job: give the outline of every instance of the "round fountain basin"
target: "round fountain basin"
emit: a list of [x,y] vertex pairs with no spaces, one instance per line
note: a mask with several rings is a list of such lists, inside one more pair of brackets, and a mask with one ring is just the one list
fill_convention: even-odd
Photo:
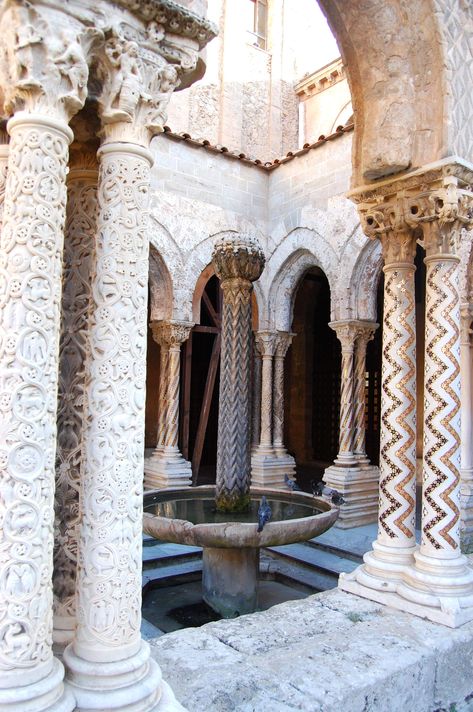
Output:
[[[236,514],[216,512],[214,503],[215,487],[211,486],[150,492],[145,495],[143,525],[145,533],[164,541],[212,548],[256,548],[289,544],[306,540],[318,536],[331,527],[339,516],[339,508],[324,500],[306,493],[277,490],[251,489],[251,504],[248,512]],[[257,510],[264,494],[272,510],[272,518],[264,527],[262,532],[257,532]]]

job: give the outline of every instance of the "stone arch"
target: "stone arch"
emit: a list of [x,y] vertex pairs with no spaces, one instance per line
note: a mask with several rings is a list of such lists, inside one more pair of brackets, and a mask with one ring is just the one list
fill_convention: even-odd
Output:
[[[473,21],[466,2],[438,3],[433,0],[420,0],[407,6],[403,0],[320,0],[320,5],[338,42],[347,71],[354,111],[356,128],[353,151],[353,185],[397,173],[408,168],[421,166],[467,146],[467,139],[471,139],[471,109],[467,109],[468,98],[462,96],[461,85],[466,96],[467,77],[473,63],[466,36]],[[452,84],[451,91],[446,88],[447,81]],[[457,134],[452,130],[456,122]],[[464,149],[459,155],[468,155]]]
[[367,240],[367,241],[360,253],[353,269],[348,291],[350,298],[350,310],[351,314],[345,316],[363,320],[376,321],[377,309],[377,294],[379,279],[383,265],[383,259],[381,243],[377,240]]
[[287,258],[281,267],[272,283],[268,299],[269,309],[269,327],[284,331],[290,331],[293,319],[294,304],[298,286],[304,274],[313,267],[318,267],[323,271],[328,280],[331,292],[333,292],[329,276],[321,263],[311,251],[300,249]]
[[149,281],[150,303],[150,317],[151,321],[157,321],[171,318],[173,309],[173,290],[171,277],[167,268],[158,250],[152,245],[150,245],[149,262]]

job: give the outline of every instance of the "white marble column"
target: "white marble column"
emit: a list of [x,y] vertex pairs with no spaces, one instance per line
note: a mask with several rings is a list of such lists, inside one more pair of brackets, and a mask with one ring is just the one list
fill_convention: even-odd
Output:
[[416,244],[414,233],[398,214],[400,207],[396,204],[386,206],[384,215],[379,209],[365,217],[365,230],[369,236],[382,238],[385,265],[382,368],[380,469],[378,527],[378,536],[371,551],[364,555],[364,564],[351,574],[341,576],[339,585],[342,589],[377,600],[377,593],[395,592],[404,571],[413,561],[413,555],[416,548],[415,538],[416,394],[414,263]]
[[190,462],[184,459],[178,447],[179,425],[180,361],[181,346],[189,337],[193,324],[181,322],[161,322],[153,327],[153,334],[160,345],[161,353],[160,392],[157,446],[152,455],[146,459],[144,468],[145,476],[144,485],[147,490],[191,486],[192,482],[192,471]]
[[80,506],[79,496],[82,462],[83,431],[82,426],[86,371],[85,364],[91,302],[91,279],[94,269],[94,257],[96,201],[98,172],[95,153],[84,147],[81,151],[74,151],[75,162],[69,172],[67,184],[68,192],[63,267],[63,289],[61,311],[61,331],[59,351],[59,377],[58,396],[55,509],[54,571],[53,580],[54,606],[54,622],[53,637],[55,653],[60,654],[72,638],[76,623],[75,598],[77,558],[77,544],[80,520]]
[[[150,35],[147,48],[138,61],[139,49],[135,43],[112,34],[98,57],[99,73],[103,80],[102,93],[99,99],[102,144],[98,153],[99,162],[96,267],[92,288],[94,306],[90,336],[90,351],[84,434],[84,466],[82,486],[82,516],[79,541],[77,581],[77,626],[73,641],[64,652],[68,684],[75,696],[78,710],[135,710],[140,712],[182,709],[162,679],[158,665],[150,656],[149,645],[140,638],[144,438],[149,231],[148,206],[152,157],[148,149],[150,138],[161,129],[167,101],[178,80],[177,70],[166,65],[160,54],[153,55],[154,37]],[[159,92],[161,82],[169,82],[171,69],[174,79],[166,96]]]
[[260,417],[260,436],[258,446],[253,450],[251,460],[251,485],[258,487],[281,487],[284,482],[284,477],[277,469],[273,469],[277,462],[273,444],[273,362],[277,341],[277,332],[261,331],[255,333],[256,345],[261,357],[261,394]]
[[461,384],[461,451],[460,474],[461,479],[460,494],[460,539],[463,553],[471,553],[473,549],[473,304],[463,304],[461,308],[460,362]]
[[422,534],[420,547],[414,556],[415,561],[398,590],[399,594],[414,606],[414,611],[425,612],[428,618],[455,627],[473,618],[473,570],[460,549],[460,330],[459,259],[457,252],[461,226],[469,221],[473,204],[473,194],[467,194],[457,188],[453,182],[446,187],[431,193],[426,216],[420,223],[423,229],[426,255],[425,358],[424,434],[422,512]]
[[[52,582],[56,428],[61,281],[65,214],[68,148],[72,138],[69,119],[84,103],[88,69],[78,35],[79,27],[65,25],[64,15],[28,4],[12,3],[1,8],[0,31],[5,43],[0,78],[5,111],[11,116],[7,126],[10,137],[7,178],[5,187],[0,252],[2,271],[0,309],[0,416],[1,424],[0,457],[2,472],[0,500],[0,552],[0,709],[30,712],[69,712],[76,706],[73,697],[63,684],[64,671],[62,665],[52,654]],[[67,50],[52,41],[60,32]]]
[[338,528],[347,528],[363,525],[377,521],[379,468],[370,464],[365,451],[365,380],[367,343],[372,338],[377,325],[367,321],[357,320],[332,322],[330,325],[336,332],[342,346],[340,417],[340,448],[338,456],[333,465],[326,469],[323,478],[327,485],[341,493],[345,501],[340,510],[340,516],[336,523]]

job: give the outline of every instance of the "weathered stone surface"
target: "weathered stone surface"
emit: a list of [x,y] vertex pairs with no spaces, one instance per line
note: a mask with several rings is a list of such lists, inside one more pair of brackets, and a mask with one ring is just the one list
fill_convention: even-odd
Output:
[[265,710],[306,710],[310,712],[408,712],[432,712],[443,709],[472,710],[472,703],[467,698],[473,693],[473,623],[454,630],[401,613],[360,598],[335,590],[298,601],[291,601],[274,607],[265,612],[173,633],[152,641],[152,653],[175,691],[178,699],[192,712],[259,712]]

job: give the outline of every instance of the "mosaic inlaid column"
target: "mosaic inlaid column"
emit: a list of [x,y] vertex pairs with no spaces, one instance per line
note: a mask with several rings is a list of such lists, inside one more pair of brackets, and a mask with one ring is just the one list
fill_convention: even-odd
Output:
[[[0,493],[0,676],[0,708],[4,710],[36,712],[68,712],[75,707],[73,696],[63,685],[64,669],[52,653],[52,586],[56,427],[62,258],[66,202],[66,180],[69,145],[73,135],[68,120],[84,103],[88,71],[82,48],[75,36],[78,27],[64,28],[64,16],[47,14],[27,3],[11,3],[1,8],[0,35],[4,41],[0,78],[5,112],[12,116],[7,126],[10,137],[7,180],[5,186],[0,251],[2,276],[0,290],[0,414],[2,436],[0,442],[1,484]],[[74,51],[59,58],[58,44],[54,45],[50,19],[68,47],[74,45]],[[81,81],[74,85],[71,76]]]
[[365,452],[365,388],[366,346],[376,327],[373,323],[358,320],[331,323],[342,345],[341,382],[340,424],[340,451],[333,465],[325,470],[323,480],[331,488],[335,489],[341,493],[345,501],[340,508],[340,514],[335,526],[342,528],[349,528],[377,521],[379,468],[370,465]]
[[460,330],[459,259],[456,253],[461,226],[469,222],[473,203],[473,195],[460,190],[451,182],[446,188],[432,192],[428,197],[428,208],[421,201],[417,212],[424,234],[426,274],[424,438],[422,508],[422,533],[420,549],[415,554],[415,564],[406,577],[405,583],[399,587],[399,593],[414,604],[430,608],[429,618],[455,626],[473,618],[473,571],[460,549]]
[[94,268],[94,250],[96,223],[97,166],[95,153],[84,150],[74,152],[74,164],[69,173],[67,183],[68,195],[63,264],[63,285],[60,344],[59,351],[59,379],[58,396],[55,509],[54,571],[53,582],[54,604],[54,623],[53,636],[55,651],[59,654],[72,639],[76,623],[75,597],[77,558],[77,544],[80,520],[80,505],[79,496],[82,462],[83,431],[82,426],[86,371],[85,364],[91,300],[91,279]]
[[464,303],[461,307],[460,363],[461,379],[461,451],[460,474],[461,479],[460,498],[460,537],[462,550],[465,554],[473,551],[473,305]]
[[413,555],[416,548],[415,536],[416,406],[416,343],[415,330],[414,261],[416,245],[414,233],[402,219],[399,205],[385,207],[386,213],[376,211],[365,217],[365,231],[369,236],[380,237],[383,245],[385,267],[383,330],[381,402],[381,425],[378,534],[372,550],[364,555],[364,564],[349,575],[341,576],[339,585],[342,589],[377,599],[374,592],[394,592],[402,577],[403,572],[413,561]]
[[[84,462],[82,484],[82,514],[79,542],[77,580],[77,625],[73,641],[64,651],[68,682],[80,710],[136,710],[145,711],[182,709],[164,682],[158,665],[150,656],[149,646],[141,637],[141,592],[144,440],[149,238],[149,194],[152,157],[147,147],[152,136],[162,129],[163,94],[153,98],[170,70],[161,55],[153,52],[154,35],[149,35],[146,52],[141,53],[135,43],[112,34],[98,55],[98,69],[103,89],[99,101],[102,144],[98,152],[99,163],[96,253],[96,270],[92,283],[93,302],[84,431]],[[173,89],[178,81],[178,71],[172,67]]]
[[158,342],[161,347],[161,366],[164,370],[160,371],[160,396],[157,447],[150,458],[145,460],[145,489],[159,489],[176,487],[191,486],[192,482],[192,471],[190,462],[184,459],[178,447],[179,426],[180,362],[181,346],[189,337],[193,324],[181,322],[162,322],[154,328]]
[[222,340],[220,376],[216,490],[216,506],[219,511],[239,511],[247,508],[250,500],[250,425],[251,413],[250,392],[251,326],[251,304],[252,282],[259,278],[264,266],[264,256],[256,240],[249,237],[224,237],[215,244],[212,261],[216,274],[220,280],[223,293]]

